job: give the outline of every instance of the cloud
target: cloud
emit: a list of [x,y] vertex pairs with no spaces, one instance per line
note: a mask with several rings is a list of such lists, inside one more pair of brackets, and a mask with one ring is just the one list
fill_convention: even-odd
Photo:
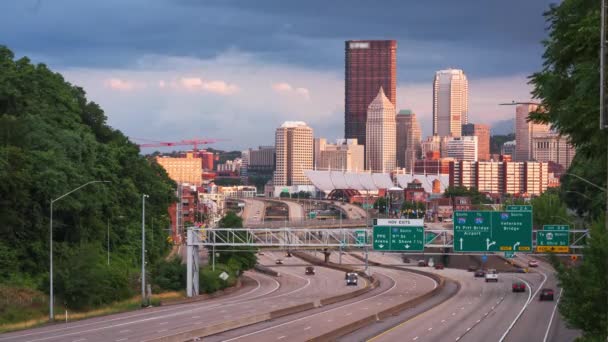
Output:
[[281,83],[276,83],[272,85],[272,88],[275,92],[283,94],[294,94],[294,93],[306,99],[310,99],[310,93],[309,89],[301,87],[294,88],[293,86],[288,83],[284,82],[279,82]]
[[109,88],[113,90],[120,91],[131,91],[137,88],[138,87],[142,87],[143,85],[137,83],[132,81],[123,80],[118,78],[111,78],[104,81],[104,85]]
[[[231,95],[239,91],[239,87],[234,84],[228,84],[227,82],[218,80],[206,81],[200,78],[196,77],[181,77],[176,83],[174,80],[171,84],[172,88],[184,89],[188,91],[204,91],[221,95]],[[163,85],[159,88],[164,88],[165,81],[160,81]]]
[[230,95],[235,93],[239,90],[238,86],[237,86],[233,84],[229,84],[223,81],[212,81],[204,83],[203,84],[203,89],[210,92],[219,94],[224,95]]

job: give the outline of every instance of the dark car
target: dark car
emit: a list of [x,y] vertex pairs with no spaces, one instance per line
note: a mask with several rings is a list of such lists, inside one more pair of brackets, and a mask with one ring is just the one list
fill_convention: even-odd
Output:
[[481,270],[476,270],[474,274],[474,277],[485,277],[485,273],[484,271],[480,269]]
[[286,257],[292,257],[291,251],[290,253],[289,250],[286,254]]
[[541,301],[545,300],[552,301],[554,300],[554,293],[553,289],[547,288],[543,288],[545,289],[541,289],[539,297],[540,302]]
[[438,270],[443,269],[444,269],[444,265],[442,263],[439,263],[435,264],[434,268]]
[[514,282],[512,285],[512,291],[515,292],[525,292],[526,288],[526,285],[522,282]]
[[348,273],[346,276],[346,285],[349,286],[354,285],[352,286],[357,286],[358,282],[358,275],[355,273]]
[[305,274],[308,275],[315,275],[315,271],[314,267],[310,266],[307,266],[305,269]]
[[274,262],[278,265],[282,265],[283,263],[282,259],[278,259]]
[[428,265],[426,261],[424,260],[419,260],[418,262],[418,266],[423,267],[427,266]]
[[473,265],[471,265],[468,267],[468,271],[470,272],[474,272],[477,271],[477,267]]

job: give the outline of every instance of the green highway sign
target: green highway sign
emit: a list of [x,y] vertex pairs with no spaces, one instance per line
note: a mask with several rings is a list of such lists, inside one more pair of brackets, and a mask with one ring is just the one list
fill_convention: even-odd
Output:
[[507,205],[506,207],[506,211],[532,211],[532,206],[530,205]]
[[373,249],[380,251],[424,251],[424,228],[422,219],[377,219],[373,229]]
[[532,252],[532,211],[513,211],[505,212],[483,211],[454,211],[454,252],[496,252],[500,251],[525,252]]
[[[569,226],[565,225],[547,225],[543,227],[543,230],[536,231],[536,251],[541,253],[546,252],[569,253]],[[555,229],[548,229],[550,228],[557,228]]]
[[560,231],[569,231],[569,225],[543,225],[543,230]]
[[359,245],[365,245],[367,241],[366,234],[366,230],[356,230],[355,232],[356,244]]

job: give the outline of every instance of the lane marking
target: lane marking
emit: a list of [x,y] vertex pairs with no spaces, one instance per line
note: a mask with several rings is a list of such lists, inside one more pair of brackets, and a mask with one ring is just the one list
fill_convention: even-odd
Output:
[[120,333],[127,333],[131,331],[132,330],[127,329],[126,330],[122,330],[118,332]]
[[195,319],[197,319],[201,317],[199,316],[193,316],[190,318]]
[[450,315],[455,316],[457,314],[454,312]]
[[170,322],[163,322],[159,323],[159,325],[165,325],[169,323]]
[[440,323],[443,323],[447,321],[444,319],[440,321],[442,322]]
[[282,339],[286,337],[285,335],[281,336],[280,336],[276,339],[278,340]]
[[548,324],[546,332],[543,339],[543,342],[546,342],[548,337],[548,336],[556,310],[560,301],[563,290],[563,288],[561,288],[556,302],[550,318],[549,324]]
[[469,328],[466,329],[467,332],[471,330],[470,326]]
[[309,326],[305,328],[302,330],[307,330],[311,329],[311,326]]
[[418,339],[420,337],[417,336],[413,338],[414,341]]
[[430,331],[434,328],[431,327],[426,330]]
[[86,338],[80,338],[82,339],[78,339],[71,341],[74,342],[79,342],[86,341]]
[[162,330],[158,330],[157,333],[161,333],[169,330],[167,329],[160,329]]
[[345,315],[345,316],[349,316],[352,315],[352,312],[350,312]]
[[127,338],[124,338],[115,340],[117,342],[125,341],[129,339]]

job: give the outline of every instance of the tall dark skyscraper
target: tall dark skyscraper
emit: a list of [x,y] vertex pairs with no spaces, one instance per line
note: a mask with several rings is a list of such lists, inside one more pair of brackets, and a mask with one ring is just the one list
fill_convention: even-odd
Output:
[[380,87],[382,87],[387,98],[396,106],[396,56],[397,42],[393,40],[358,40],[345,42],[345,139],[357,138],[360,145],[366,143],[366,126],[368,106],[378,94]]

